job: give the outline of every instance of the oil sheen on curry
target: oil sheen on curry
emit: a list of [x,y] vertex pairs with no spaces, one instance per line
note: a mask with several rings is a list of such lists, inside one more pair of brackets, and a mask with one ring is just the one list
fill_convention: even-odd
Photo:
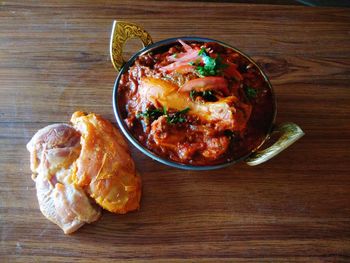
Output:
[[274,103],[271,91],[269,86],[257,67],[246,58],[234,50],[212,42],[203,43],[195,42],[184,42],[178,39],[178,43],[139,56],[131,67],[121,76],[118,92],[118,103],[123,118],[129,130],[138,141],[157,155],[179,163],[201,166],[219,164],[236,160],[248,154],[262,143],[269,131],[274,114]]

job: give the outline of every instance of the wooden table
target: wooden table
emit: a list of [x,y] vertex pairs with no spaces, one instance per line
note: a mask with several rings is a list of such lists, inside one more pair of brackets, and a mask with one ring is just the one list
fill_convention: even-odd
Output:
[[[341,262],[350,261],[350,63],[350,9],[321,8],[188,2],[80,1],[44,1],[40,2],[6,1],[0,4],[0,241],[0,262],[106,262],[115,260],[181,262],[185,259],[191,262],[267,262],[276,261]],[[190,172],[167,167],[152,160],[131,147],[134,159],[143,179],[143,196],[140,211],[121,216],[105,212],[101,220],[91,225],[85,226],[73,235],[65,236],[58,227],[45,219],[39,211],[33,182],[30,177],[29,154],[24,147],[35,131],[51,123],[67,122],[74,111],[79,110],[96,112],[113,121],[112,89],[116,74],[109,60],[109,36],[113,19],[132,21],[141,25],[150,32],[155,41],[171,37],[193,35],[209,37],[229,43],[248,53],[261,64],[272,81],[278,100],[278,122],[291,121],[298,123],[306,132],[306,136],[273,160],[256,167],[248,167],[244,162],[222,170],[203,172]],[[128,46],[130,52],[139,48],[134,44]]]

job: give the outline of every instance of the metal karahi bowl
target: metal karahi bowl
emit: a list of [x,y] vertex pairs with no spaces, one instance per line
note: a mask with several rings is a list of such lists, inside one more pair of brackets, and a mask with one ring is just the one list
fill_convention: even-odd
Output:
[[[275,125],[276,109],[276,102],[271,84],[263,71],[255,61],[238,49],[227,44],[213,39],[198,37],[178,37],[163,40],[153,43],[151,36],[141,27],[133,23],[118,21],[114,21],[111,35],[110,46],[110,54],[112,63],[118,73],[114,86],[113,97],[113,106],[116,119],[120,129],[125,136],[136,148],[149,157],[166,165],[187,170],[211,170],[225,167],[244,160],[249,166],[257,165],[270,159],[282,151],[302,137],[304,133],[298,125],[289,122],[278,125]],[[256,67],[268,85],[273,97],[273,117],[264,140],[254,149],[247,154],[231,161],[213,165],[207,165],[203,166],[180,163],[158,155],[148,149],[137,140],[128,128],[122,117],[121,110],[121,106],[118,101],[118,90],[121,77],[134,63],[137,58],[149,52],[155,52],[165,47],[169,47],[176,44],[179,39],[188,42],[197,42],[202,43],[211,42],[215,42],[238,53]],[[123,56],[124,43],[131,38],[139,38],[142,42],[144,47],[133,55],[128,61],[124,61]],[[263,146],[269,139],[272,133],[279,133],[279,137],[276,142],[267,148],[262,150]]]

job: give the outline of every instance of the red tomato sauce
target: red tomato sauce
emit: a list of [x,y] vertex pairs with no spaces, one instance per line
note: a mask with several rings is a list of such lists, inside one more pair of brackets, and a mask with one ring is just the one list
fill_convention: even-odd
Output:
[[118,104],[123,118],[129,130],[140,143],[157,155],[180,163],[203,166],[219,164],[238,159],[248,154],[262,143],[269,131],[274,115],[274,99],[269,85],[255,65],[242,55],[234,50],[212,42],[205,43],[193,42],[184,43],[180,42],[140,56],[136,59],[134,63],[121,77],[118,90]]

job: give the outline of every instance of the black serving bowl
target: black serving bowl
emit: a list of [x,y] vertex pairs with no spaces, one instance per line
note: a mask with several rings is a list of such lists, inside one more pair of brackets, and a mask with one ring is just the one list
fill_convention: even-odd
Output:
[[[139,150],[146,155],[166,165],[182,169],[191,170],[210,170],[222,168],[231,165],[240,161],[244,161],[249,165],[253,166],[264,162],[270,159],[302,137],[305,133],[295,124],[290,122],[279,125],[275,125],[276,109],[276,101],[272,87],[266,75],[255,61],[238,49],[220,41],[212,39],[199,37],[179,37],[166,39],[153,43],[149,34],[139,26],[128,22],[114,21],[111,37],[110,46],[110,50],[111,60],[115,68],[119,73],[114,84],[113,99],[113,106],[116,119],[120,129],[127,139]],[[167,48],[178,43],[178,39],[188,42],[197,42],[201,43],[210,42],[215,42],[238,53],[252,63],[258,69],[268,85],[271,91],[273,98],[273,117],[266,133],[265,139],[255,148],[245,155],[231,161],[213,165],[208,165],[204,166],[185,164],[171,160],[156,154],[148,149],[135,138],[128,128],[122,117],[121,108],[125,105],[119,105],[118,98],[118,88],[121,77],[134,63],[137,58],[149,52],[156,52]],[[131,38],[139,38],[143,43],[144,47],[138,51],[127,61],[123,61],[123,48],[126,41]],[[269,140],[271,134],[279,132],[279,137],[276,142],[266,149],[261,150],[262,146]]]

